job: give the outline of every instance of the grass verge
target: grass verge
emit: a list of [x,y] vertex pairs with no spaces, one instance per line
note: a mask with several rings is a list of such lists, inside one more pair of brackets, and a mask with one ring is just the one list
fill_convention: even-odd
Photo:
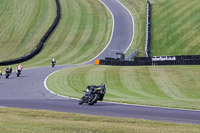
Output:
[[200,37],[199,39],[200,33],[200,5],[199,0],[165,0],[152,0],[152,54],[157,56],[166,55],[199,55],[200,53]]
[[133,67],[105,66],[85,65],[87,66],[82,66],[64,69],[59,71],[52,75],[48,78],[47,83],[48,88],[56,93],[66,96],[80,98],[83,94],[82,90],[84,90],[87,85],[105,83],[107,88],[107,93],[104,100],[109,101],[122,102],[127,103],[158,106],[179,108],[200,109],[200,85],[199,81],[200,77],[200,66],[159,66]]
[[39,66],[50,65],[51,58],[55,57],[57,61],[57,64],[73,64],[82,63],[89,60],[93,58],[101,52],[107,44],[109,42],[111,34],[113,21],[110,13],[102,3],[98,1],[90,0],[85,1],[75,0],[63,0],[59,2],[61,3],[62,15],[60,22],[56,29],[45,45],[44,49],[35,57],[30,61],[23,63],[26,65]]
[[[77,0],[60,0],[61,6],[61,12],[62,16],[59,24],[54,32],[45,45],[44,48],[37,56],[30,60],[22,63],[24,68],[46,66],[50,66],[51,59],[54,57],[56,58],[57,64],[74,64],[84,62],[89,60],[93,58],[101,52],[107,44],[110,39],[112,28],[112,19],[111,15],[104,5],[101,2],[92,0],[83,1]],[[50,10],[55,14],[56,8],[45,8],[46,12]],[[7,66],[0,66],[0,70],[4,71]],[[10,8],[11,12],[16,9]],[[48,3],[46,0],[41,3]],[[16,68],[17,65],[13,65],[13,68]],[[18,51],[14,51],[9,54],[17,52]],[[45,31],[45,28],[40,30]],[[24,16],[25,20],[27,16]],[[20,52],[16,53],[20,55]],[[53,0],[54,4],[56,2]],[[41,39],[39,37],[38,41]],[[54,18],[51,15],[49,16]],[[50,14],[45,14],[48,15]]]
[[33,49],[39,42],[42,37],[46,32],[49,28],[53,22],[56,16],[56,7],[55,0],[21,0],[9,1],[11,0],[1,0],[0,9],[0,34],[1,38],[0,39],[0,61],[6,60],[19,57],[27,53]]
[[[200,32],[200,26],[199,22],[200,18],[200,5],[198,0],[183,0],[185,1],[179,0],[149,0],[152,4],[152,56],[173,55],[198,55],[200,52],[199,48],[200,38],[199,40]],[[144,52],[145,38],[146,13],[146,0],[118,0],[122,3],[128,8],[132,15],[134,19],[135,28],[134,33],[135,36],[132,44],[130,48],[133,51],[138,48],[140,52],[138,56],[145,56]]]
[[164,122],[158,122],[146,120],[142,120],[126,118],[118,118],[104,117],[88,115],[68,113],[65,113],[49,111],[30,110],[24,109],[0,108],[0,127],[1,133],[6,133],[10,132],[21,133],[33,132],[42,133],[66,133],[71,132],[69,133],[78,132],[111,132],[115,133],[122,132],[130,133],[134,132],[141,133],[147,133],[145,132],[151,133],[160,132],[164,133],[173,132],[179,133],[186,132],[198,132],[200,129],[200,125],[188,124],[179,124]]

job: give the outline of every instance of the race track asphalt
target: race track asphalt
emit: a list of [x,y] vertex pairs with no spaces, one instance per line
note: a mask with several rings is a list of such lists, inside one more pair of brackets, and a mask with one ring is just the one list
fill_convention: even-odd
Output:
[[[174,109],[154,107],[121,104],[105,102],[99,102],[95,105],[91,106],[85,104],[81,105],[78,105],[78,100],[69,98],[65,98],[49,92],[44,86],[44,82],[46,77],[53,72],[63,68],[76,66],[74,65],[65,65],[61,66],[56,66],[55,68],[47,67],[29,69],[23,70],[21,77],[16,77],[16,74],[13,72],[9,79],[4,78],[0,79],[0,106],[8,107],[23,108],[31,109],[48,110],[63,112],[79,113],[104,116],[119,117],[135,118],[152,120],[173,122],[184,123],[191,123],[200,124],[200,111]],[[120,4],[115,0],[102,0],[112,13],[114,18],[115,26],[113,30],[113,34],[112,39],[109,44],[106,50],[100,54],[97,58],[99,59],[108,56],[108,48],[118,50],[116,49],[120,49],[123,53],[128,47],[132,40],[133,34],[133,22],[132,18],[126,9]],[[115,57],[115,53],[111,53],[109,57]],[[95,60],[91,60],[88,64],[93,64]]]

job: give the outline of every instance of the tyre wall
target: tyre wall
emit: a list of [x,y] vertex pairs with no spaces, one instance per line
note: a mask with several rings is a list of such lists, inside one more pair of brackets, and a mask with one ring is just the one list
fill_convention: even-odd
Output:
[[144,57],[134,57],[134,61],[122,61],[119,59],[109,58],[105,58],[105,60],[101,60],[99,61],[99,65],[106,65],[123,66],[142,66],[159,65],[200,65],[200,55],[182,55],[180,56],[162,56]]
[[55,19],[53,23],[49,29],[42,38],[39,43],[33,50],[21,57],[17,58],[4,61],[0,62],[0,65],[9,65],[18,63],[26,61],[32,58],[38,54],[42,49],[44,45],[44,44],[55,29],[57,26],[60,20],[61,16],[61,9],[59,0],[55,0],[57,8],[57,14]]

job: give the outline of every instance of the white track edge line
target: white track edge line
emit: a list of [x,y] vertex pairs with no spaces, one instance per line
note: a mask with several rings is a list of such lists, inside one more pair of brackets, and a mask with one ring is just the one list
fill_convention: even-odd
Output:
[[[153,107],[163,109],[171,109],[183,111],[185,110],[186,111],[194,111],[199,112],[200,110],[184,109],[175,108],[165,107],[152,106],[148,105],[131,104],[125,103],[111,102],[107,101],[103,101],[101,102],[110,103],[114,103],[124,105],[131,105],[143,107],[151,107],[151,108]],[[105,50],[109,45],[111,41],[113,36],[114,28],[115,24],[114,26],[115,20],[114,22],[114,17],[111,11],[107,6],[107,5],[100,0],[99,0],[109,11],[111,13],[113,20],[113,24],[111,37],[108,44],[107,45],[102,52],[92,59],[84,63],[80,64],[75,64],[78,65],[83,65],[93,60],[97,57],[102,53],[105,51]],[[47,85],[46,84],[47,79],[52,75],[57,72],[61,70],[62,69],[55,71],[54,72],[50,74],[45,78],[44,85],[46,89],[47,90],[52,93],[58,96],[68,99],[70,98],[71,99],[80,100],[77,98],[69,97],[58,94],[48,89]],[[133,30],[134,31],[134,24],[134,20],[132,15],[128,9],[120,2],[118,1],[120,0],[116,0],[117,2],[127,10],[132,19],[133,25]],[[133,42],[134,37],[134,33],[135,32],[133,32],[133,35],[131,42],[129,45],[129,46],[124,53],[128,50]]]
[[[110,13],[112,17],[113,23],[111,36],[109,41],[107,45],[97,56],[90,60],[86,62],[81,64],[76,64],[78,65],[82,65],[86,64],[91,61],[98,57],[98,56],[104,52],[109,45],[113,37],[114,30],[115,24],[115,22],[113,14],[109,8],[108,9],[107,5],[100,0],[98,1],[101,2],[107,9]],[[47,90],[52,93],[59,96],[66,98],[71,98],[69,97],[57,94],[54,92],[48,89],[47,85],[46,84],[48,77],[49,77],[55,73],[61,70],[58,70],[50,74],[45,78],[44,85],[46,89]],[[75,99],[77,98],[73,98],[71,99]]]
[[[107,45],[97,56],[90,60],[86,62],[81,64],[76,64],[78,65],[82,65],[86,64],[91,61],[95,59],[106,50],[109,45],[110,44],[113,37],[114,30],[115,24],[114,16],[110,9],[107,7],[107,5],[100,0],[98,1],[103,4],[107,9],[110,13],[112,17],[113,23],[111,36],[109,41]],[[61,70],[58,70],[50,74],[45,78],[44,85],[46,89],[47,90],[52,93],[59,96],[66,98],[72,98],[70,97],[69,97],[57,94],[54,92],[48,89],[47,85],[46,84],[48,77],[49,77],[55,73]],[[131,16],[132,19],[132,16],[129,11],[129,13]],[[73,98],[71,99],[75,99],[77,98]],[[120,4],[122,5],[121,2]]]
[[60,97],[69,98],[64,96],[63,96],[56,93],[48,89],[47,85],[46,84],[48,78],[55,73],[61,70],[56,70],[58,71],[55,71],[50,74],[45,78],[44,85],[47,91],[48,91],[53,94],[57,96],[62,96]]
[[109,41],[107,45],[97,56],[90,60],[86,62],[81,64],[82,66],[82,64],[86,64],[91,61],[95,59],[105,51],[110,44],[113,37],[114,30],[115,24],[115,22],[113,14],[109,8],[108,9],[107,5],[100,0],[98,1],[101,2],[107,9],[110,13],[112,17],[113,23],[111,36]]

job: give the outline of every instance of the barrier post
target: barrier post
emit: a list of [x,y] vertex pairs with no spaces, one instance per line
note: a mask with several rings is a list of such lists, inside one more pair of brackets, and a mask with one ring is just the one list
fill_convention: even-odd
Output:
[[95,59],[95,65],[99,65],[100,61],[99,59]]

